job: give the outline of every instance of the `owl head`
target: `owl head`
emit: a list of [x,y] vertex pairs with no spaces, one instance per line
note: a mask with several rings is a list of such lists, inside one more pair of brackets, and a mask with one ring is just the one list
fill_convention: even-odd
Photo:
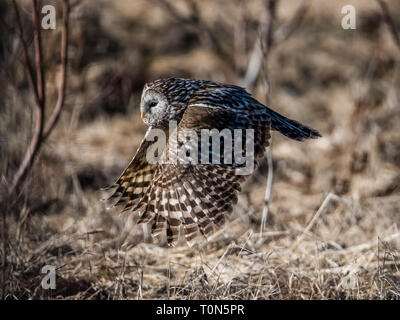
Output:
[[140,105],[141,117],[145,124],[156,127],[161,125],[167,120],[169,111],[169,104],[167,99],[165,95],[161,92],[157,91],[153,89],[149,89],[145,87],[142,94],[141,101]]
[[160,79],[146,84],[143,90],[140,106],[141,116],[145,124],[154,127],[167,127],[170,120],[174,120],[178,122],[181,118],[189,100],[193,95],[199,86],[194,80],[177,78],[169,78],[165,79]]

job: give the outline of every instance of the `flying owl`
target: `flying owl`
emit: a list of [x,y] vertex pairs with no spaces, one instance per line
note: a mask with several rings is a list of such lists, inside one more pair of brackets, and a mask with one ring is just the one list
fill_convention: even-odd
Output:
[[[151,223],[151,234],[157,235],[166,230],[168,245],[175,245],[178,239],[181,226],[187,243],[192,247],[199,232],[208,239],[224,222],[226,215],[230,214],[238,199],[237,194],[241,189],[240,185],[248,175],[238,174],[236,170],[240,165],[235,160],[217,163],[190,162],[148,161],[146,152],[153,142],[146,138],[154,128],[166,132],[166,148],[158,151],[165,155],[173,143],[169,127],[170,122],[175,120],[177,132],[189,129],[200,136],[202,130],[207,129],[228,130],[232,133],[238,129],[253,129],[254,157],[255,164],[260,160],[269,144],[270,130],[275,130],[292,139],[300,141],[311,138],[322,137],[319,132],[296,121],[287,118],[270,109],[256,100],[243,88],[233,85],[203,80],[169,78],[156,80],[146,84],[143,90],[140,106],[141,116],[144,122],[149,128],[135,155],[122,174],[112,186],[105,189],[110,191],[108,200],[113,200],[113,205],[122,206],[122,211],[128,210],[139,214],[138,223]],[[198,152],[211,157],[216,151],[221,158],[228,157],[222,150],[225,139],[218,139],[222,148],[212,149],[210,138],[209,145],[206,149],[191,145],[188,148],[198,148]],[[247,137],[243,134],[241,143],[245,145]],[[232,140],[238,139],[237,135],[232,135]]]

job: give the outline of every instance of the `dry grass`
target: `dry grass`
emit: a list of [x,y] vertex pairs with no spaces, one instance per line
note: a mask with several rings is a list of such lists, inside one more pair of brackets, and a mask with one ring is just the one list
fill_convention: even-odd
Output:
[[[71,23],[71,62],[65,110],[54,133],[46,143],[24,188],[16,197],[2,200],[0,209],[7,212],[8,237],[5,294],[8,299],[342,299],[400,299],[400,137],[398,126],[400,119],[400,76],[399,71],[400,51],[381,17],[378,4],[364,1],[344,1],[355,4],[359,10],[357,30],[345,31],[340,28],[340,1],[331,6],[325,1],[312,1],[304,22],[289,39],[279,44],[271,51],[268,64],[272,107],[320,130],[325,136],[321,139],[300,144],[274,134],[273,155],[274,177],[267,221],[263,234],[259,234],[268,168],[266,158],[252,178],[247,181],[234,212],[222,230],[208,243],[201,239],[192,250],[183,241],[173,248],[168,248],[164,238],[151,239],[146,229],[135,225],[135,217],[104,209],[99,189],[113,181],[130,159],[146,130],[138,116],[137,106],[142,86],[147,80],[164,76],[184,76],[239,83],[238,73],[189,27],[185,29],[157,5],[157,1],[121,1],[86,1],[74,10]],[[31,132],[32,122],[23,72],[17,61],[8,67],[15,73],[0,92],[0,167],[3,182],[9,180],[21,158]],[[201,1],[200,11],[226,48],[233,45],[218,26],[219,20],[232,24],[232,16],[238,13],[232,1]],[[41,267],[49,264],[57,267],[57,286],[55,290],[41,289]],[[255,34],[261,2],[253,1],[248,10],[249,51]],[[50,78],[57,79],[58,69],[51,69],[52,51],[59,38],[49,31],[44,37]],[[292,1],[282,0],[277,10],[280,21],[287,21],[293,14]],[[387,1],[400,30],[400,6],[394,1]],[[261,80],[253,92],[262,101],[266,92]],[[50,102],[55,97],[56,85],[52,82],[47,84]],[[178,8],[185,14],[186,6],[179,1]]]

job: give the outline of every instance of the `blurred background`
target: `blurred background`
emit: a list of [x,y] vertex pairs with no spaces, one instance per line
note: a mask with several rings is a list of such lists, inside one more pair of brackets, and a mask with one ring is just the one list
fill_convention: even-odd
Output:
[[[400,73],[400,2],[393,0],[380,1],[348,0],[323,1],[257,0],[173,0],[98,0],[70,1],[67,71],[65,75],[65,93],[58,120],[42,142],[18,185],[14,182],[29,149],[37,127],[37,110],[24,53],[24,41],[34,80],[38,74],[35,62],[35,27],[31,1],[10,1],[0,3],[0,210],[2,214],[1,276],[0,291],[5,299],[167,299],[398,299],[400,295],[400,231]],[[139,116],[140,92],[146,82],[163,77],[183,77],[212,80],[245,86],[257,99],[283,114],[319,130],[324,138],[300,143],[288,139],[274,132],[270,161],[264,159],[256,172],[243,186],[238,205],[222,230],[208,243],[202,240],[191,250],[183,240],[174,248],[167,247],[164,237],[152,239],[145,228],[135,224],[135,216],[106,209],[99,189],[112,184],[132,158],[146,130]],[[56,7],[57,25],[55,30],[40,30],[45,98],[43,104],[44,128],[57,106],[62,68],[63,1],[36,1],[39,10],[45,3]],[[55,266],[57,273],[56,289],[42,289],[42,268],[45,264]],[[342,29],[342,7],[349,4],[356,8],[356,29]],[[268,172],[272,178],[266,226],[260,229]]]

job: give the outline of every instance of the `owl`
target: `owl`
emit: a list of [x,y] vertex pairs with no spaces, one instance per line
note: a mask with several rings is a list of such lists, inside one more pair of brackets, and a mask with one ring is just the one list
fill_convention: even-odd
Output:
[[[285,117],[267,107],[256,100],[243,88],[233,85],[203,80],[168,78],[154,81],[146,84],[143,90],[140,106],[141,116],[144,122],[149,128],[132,160],[114,184],[107,188],[109,200],[123,211],[131,211],[138,215],[138,223],[151,223],[151,232],[153,236],[165,231],[168,244],[175,246],[182,228],[185,239],[191,247],[200,233],[208,240],[223,224],[226,216],[230,214],[238,200],[238,193],[241,189],[241,184],[250,174],[238,174],[237,170],[240,165],[235,159],[230,162],[223,159],[218,163],[211,162],[165,161],[148,161],[148,151],[153,142],[148,137],[154,129],[165,132],[166,146],[157,151],[165,156],[173,144],[177,144],[177,140],[171,138],[170,122],[176,123],[175,132],[189,130],[200,136],[203,129],[231,132],[231,140],[241,140],[239,144],[245,147],[248,137],[243,133],[247,130],[252,129],[253,155],[255,166],[262,157],[269,144],[270,130],[275,130],[292,139],[300,141],[307,139],[322,137],[319,132],[296,121]],[[225,139],[216,139],[221,148],[212,148],[212,139],[208,139],[205,148],[191,144],[189,148],[196,149],[203,156],[210,157],[216,153],[223,158],[228,156],[222,150],[227,143]],[[236,135],[240,128],[243,134]]]

